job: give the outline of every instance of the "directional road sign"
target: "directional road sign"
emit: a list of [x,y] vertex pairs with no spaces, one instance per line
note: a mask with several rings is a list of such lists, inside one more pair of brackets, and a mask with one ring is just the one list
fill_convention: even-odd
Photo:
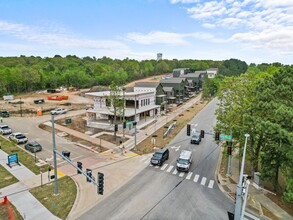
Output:
[[230,135],[220,134],[220,139],[223,139],[232,140],[232,135]]

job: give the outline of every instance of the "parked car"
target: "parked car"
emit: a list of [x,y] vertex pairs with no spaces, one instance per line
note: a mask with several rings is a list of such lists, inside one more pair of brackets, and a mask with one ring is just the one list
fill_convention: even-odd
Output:
[[37,98],[39,99],[34,99],[34,103],[36,104],[40,104],[45,102],[46,101],[42,98]]
[[26,136],[19,132],[15,132],[17,133],[12,133],[9,137],[10,140],[13,141],[14,141],[18,144],[22,143],[26,143],[28,140]]
[[65,109],[59,108],[57,108],[53,110],[52,109],[51,114],[55,115],[64,114],[68,113],[67,112],[67,110]]
[[162,165],[164,162],[164,161],[168,160],[169,156],[169,150],[166,148],[160,148],[159,150],[154,153],[152,158],[151,159],[151,164],[155,165],[162,166]]
[[25,144],[24,148],[25,146],[25,149],[33,153],[38,152],[42,150],[42,146],[36,141],[30,141],[32,142],[27,142],[29,143]]
[[3,110],[4,111],[0,111],[0,117],[1,117],[5,118],[10,116],[10,115],[7,111]]
[[7,125],[0,125],[0,133],[3,135],[7,135],[12,133],[11,127],[10,129]]
[[193,144],[199,144],[201,142],[201,138],[200,134],[196,134],[192,135],[190,143]]

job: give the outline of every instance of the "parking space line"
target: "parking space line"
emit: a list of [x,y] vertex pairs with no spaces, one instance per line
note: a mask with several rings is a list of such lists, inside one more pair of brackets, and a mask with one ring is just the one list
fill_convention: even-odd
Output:
[[199,175],[197,173],[194,178],[194,182],[197,182],[199,178]]
[[203,177],[201,183],[201,185],[205,185],[207,178],[205,177]]
[[173,168],[175,166],[171,165],[170,166],[167,170],[166,172],[170,172]]

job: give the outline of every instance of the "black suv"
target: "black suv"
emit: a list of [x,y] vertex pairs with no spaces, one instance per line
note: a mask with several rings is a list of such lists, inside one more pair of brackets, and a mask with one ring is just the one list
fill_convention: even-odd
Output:
[[163,166],[161,165],[165,162],[164,161],[168,160],[169,156],[169,150],[166,148],[160,148],[159,150],[155,152],[155,153],[151,159],[151,164],[156,165]]
[[0,111],[0,117],[6,118],[4,117],[8,117],[11,115],[6,111]]
[[196,134],[192,135],[190,143],[193,144],[199,144],[201,142],[201,138],[200,134]]

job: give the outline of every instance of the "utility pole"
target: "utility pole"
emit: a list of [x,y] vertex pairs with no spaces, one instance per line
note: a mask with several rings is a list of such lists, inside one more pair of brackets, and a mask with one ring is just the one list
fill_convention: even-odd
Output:
[[54,166],[54,177],[55,175],[54,182],[54,192],[56,196],[58,193],[58,183],[57,172],[57,168],[56,151],[55,135],[54,122],[54,114],[50,115],[52,116],[52,134],[53,150]]
[[234,218],[236,220],[242,220],[241,215],[242,217],[242,212],[246,211],[244,210],[242,210],[243,203],[242,199],[243,187],[244,189],[243,185],[242,180],[243,182],[243,174],[244,170],[245,158],[246,152],[247,140],[250,135],[249,134],[245,134],[245,142],[243,152],[241,168],[240,172],[238,186],[237,184],[236,199],[235,211]]
[[136,131],[137,124],[136,119],[136,109],[137,105],[136,94],[135,97],[135,117],[134,115],[135,119],[134,121],[135,125],[134,127],[135,129],[134,143],[134,147],[136,150],[136,133],[137,129]]
[[123,101],[124,99],[123,108],[123,142],[124,144],[125,136],[125,130],[124,126],[125,120],[125,110],[126,106],[125,93],[126,88],[124,87],[122,88],[123,92]]

